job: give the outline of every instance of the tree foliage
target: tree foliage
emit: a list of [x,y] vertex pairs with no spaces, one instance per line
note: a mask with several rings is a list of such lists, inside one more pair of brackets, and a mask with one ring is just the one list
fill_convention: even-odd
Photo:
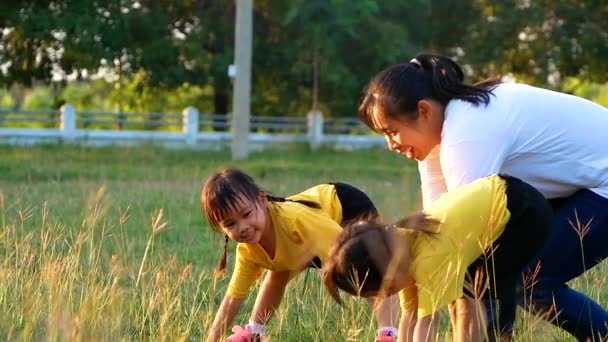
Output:
[[[608,77],[608,64],[603,61],[608,54],[608,4],[604,1],[564,0],[478,0],[472,1],[438,0],[385,1],[307,0],[280,1],[254,0],[254,32],[252,105],[254,115],[303,115],[314,106],[330,116],[353,115],[363,86],[374,73],[390,64],[406,61],[418,52],[427,51],[450,55],[465,65],[471,80],[478,80],[494,74],[510,74],[523,81],[560,88],[565,80],[574,77],[584,81],[605,82]],[[102,81],[110,84],[102,100],[82,98],[83,104],[116,107],[122,110],[131,109],[166,110],[175,106],[162,98],[175,98],[176,91],[201,95],[202,101],[188,95],[181,100],[199,104],[214,113],[226,113],[230,111],[232,85],[226,71],[233,58],[235,6],[233,1],[185,0],[53,0],[5,0],[0,3],[0,72],[3,86],[58,83],[65,91],[53,91],[56,96],[78,97],[72,86],[99,88]]]
[[608,54],[608,3],[604,1],[564,0],[547,0],[541,1],[519,0],[495,1],[477,0],[481,15],[477,21],[469,23],[469,39],[462,42],[461,47],[467,52],[468,60],[484,73],[510,73],[528,82],[560,87],[562,80],[572,76],[592,81],[603,82],[608,81],[608,64],[603,61]]

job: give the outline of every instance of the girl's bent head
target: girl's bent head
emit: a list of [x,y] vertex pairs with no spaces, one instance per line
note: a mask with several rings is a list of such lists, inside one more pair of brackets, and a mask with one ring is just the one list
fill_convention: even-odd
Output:
[[[365,297],[386,296],[392,295],[413,283],[409,270],[412,259],[408,242],[411,233],[434,235],[433,227],[437,226],[440,222],[422,213],[418,213],[410,216],[405,217],[390,225],[385,225],[375,220],[363,220],[346,227],[338,236],[330,249],[328,257],[323,273],[323,281],[330,293],[336,301],[341,302],[338,293],[338,288],[352,295]],[[398,233],[399,228],[405,228],[402,233]]]
[[399,290],[383,284],[386,279],[390,269],[395,267],[397,247],[392,231],[387,230],[385,226],[376,221],[360,221],[350,226],[345,227],[334,242],[329,252],[329,256],[323,272],[323,280],[331,295],[339,302],[338,288],[356,296],[371,297],[379,295],[382,289],[387,296]]

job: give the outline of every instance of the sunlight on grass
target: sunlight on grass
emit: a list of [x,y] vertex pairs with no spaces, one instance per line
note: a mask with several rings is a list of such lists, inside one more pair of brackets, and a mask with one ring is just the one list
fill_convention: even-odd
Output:
[[[221,236],[212,233],[202,220],[198,200],[200,188],[205,178],[220,166],[232,164],[226,154],[151,149],[87,149],[66,147],[2,148],[4,158],[0,163],[0,320],[0,339],[5,340],[200,340],[204,338],[225,291],[229,278],[213,279],[212,272],[220,254]],[[384,216],[395,218],[420,207],[415,167],[383,150],[357,153],[321,151],[316,154],[305,151],[290,153],[291,160],[270,152],[255,155],[251,160],[238,165],[252,174],[261,185],[278,195],[287,195],[328,180],[338,180],[352,183],[368,192]],[[321,286],[318,271],[312,269],[297,277],[289,286],[283,302],[268,327],[268,336],[275,341],[372,341],[376,327],[367,301],[344,296],[344,306],[338,306]],[[514,337],[519,341],[569,340],[568,335],[520,309]],[[572,284],[603,304],[608,300],[605,262]],[[234,324],[247,322],[258,288],[256,284],[245,302]],[[443,311],[439,340],[450,339],[449,320]],[[234,256],[234,244],[230,243],[228,275]]]

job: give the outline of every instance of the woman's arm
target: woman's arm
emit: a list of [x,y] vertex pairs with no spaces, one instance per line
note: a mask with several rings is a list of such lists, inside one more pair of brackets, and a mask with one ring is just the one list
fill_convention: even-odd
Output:
[[420,176],[423,207],[426,208],[438,197],[447,191],[446,181],[444,177],[440,160],[440,147],[438,144],[423,161],[418,162],[418,167]]
[[270,318],[275,310],[279,305],[283,297],[286,286],[290,279],[291,271],[283,271],[279,272],[273,271],[269,271],[264,279],[257,297],[251,317],[251,320],[259,324],[264,325]]
[[245,298],[234,298],[226,295],[223,300],[217,312],[215,317],[206,342],[215,342],[219,341],[224,334],[227,329],[227,326],[232,322],[239,310],[240,306]]

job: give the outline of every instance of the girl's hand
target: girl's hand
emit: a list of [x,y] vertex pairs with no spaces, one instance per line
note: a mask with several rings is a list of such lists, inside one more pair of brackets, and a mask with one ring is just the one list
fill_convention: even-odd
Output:
[[232,335],[227,338],[227,342],[261,342],[262,340],[259,334],[253,334],[243,327],[236,325],[232,328],[233,335]]

